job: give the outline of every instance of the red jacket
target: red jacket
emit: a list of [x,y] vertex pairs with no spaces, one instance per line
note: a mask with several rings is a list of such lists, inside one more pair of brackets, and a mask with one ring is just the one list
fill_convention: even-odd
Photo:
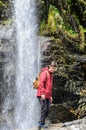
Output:
[[37,97],[40,97],[41,95],[45,95],[46,99],[50,99],[52,96],[52,82],[53,82],[52,78],[52,74],[50,73],[48,68],[43,68],[41,73],[40,76],[39,86],[37,92]]

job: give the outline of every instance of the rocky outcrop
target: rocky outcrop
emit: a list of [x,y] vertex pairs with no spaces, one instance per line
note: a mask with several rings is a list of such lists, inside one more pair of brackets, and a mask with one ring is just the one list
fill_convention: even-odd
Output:
[[0,0],[0,23],[3,23],[4,21],[5,20],[9,20],[7,19],[12,17],[12,10],[11,9],[12,5],[12,1],[6,0]]
[[[81,52],[85,51],[84,52],[86,51],[85,45],[86,46],[85,29],[85,24],[86,19],[85,8],[86,2],[83,0],[76,0],[76,2],[73,0],[68,1],[68,0],[52,0],[54,1],[41,0],[40,4],[40,7],[44,8],[42,12],[40,8],[39,9],[38,13],[39,15],[41,20],[40,24],[40,28],[39,32],[41,35],[48,36],[56,38],[59,36],[57,35],[62,35],[62,37],[64,36],[63,40],[69,41],[70,45],[72,43],[76,44],[77,50],[81,51]],[[81,13],[78,13],[79,12]]]
[[[86,116],[85,112],[86,110],[86,47],[85,26],[86,15],[85,14],[85,8],[86,2],[82,0],[76,1],[58,0],[48,1],[44,0],[40,3],[45,10],[46,13],[42,12],[47,17],[42,17],[41,23],[40,25],[40,29],[39,33],[47,37],[48,36],[53,37],[45,42],[44,43],[43,50],[46,48],[43,52],[42,63],[43,66],[50,63],[51,60],[57,61],[58,65],[57,71],[54,77],[54,81],[53,96],[54,100],[53,101],[54,104],[60,104],[59,109],[63,108],[68,111],[69,115],[70,112],[70,118],[72,113],[74,119],[75,118],[81,118],[85,116]],[[64,113],[66,114],[63,119],[59,118],[64,121],[65,121],[65,117],[67,114],[65,111]],[[56,110],[58,107],[54,106]],[[62,115],[61,110],[60,113]],[[54,115],[54,114],[55,113],[51,114]],[[65,103],[65,108],[64,106]],[[70,120],[73,118],[69,119]]]
[[[85,130],[86,128],[86,118],[84,118],[82,119],[73,121],[73,122],[60,123],[56,124],[49,124],[51,123],[48,124],[49,126],[48,130]],[[33,130],[38,129],[36,127],[29,130]]]
[[53,125],[52,124],[50,128],[48,129],[50,130],[78,130],[76,129],[81,130],[85,130],[86,128],[86,118],[82,118],[84,119],[74,121],[72,122],[67,122],[63,124],[61,123]]
[[[86,55],[83,55],[78,52],[80,51],[77,51],[76,45],[73,45],[73,47],[71,43],[69,47],[68,41],[65,42],[65,39],[63,43],[62,44],[61,39],[56,39],[48,37],[40,37],[41,50],[42,56],[41,61],[42,59],[42,66],[44,66],[48,65],[51,61],[52,60],[56,61],[58,64],[57,72],[55,73],[54,78],[53,97],[53,104],[51,107],[50,113],[49,117],[52,123],[63,122],[69,121],[86,116],[86,81],[85,77],[86,73],[85,67],[86,61]],[[76,49],[76,54],[75,52]],[[43,40],[44,38],[44,42]]]

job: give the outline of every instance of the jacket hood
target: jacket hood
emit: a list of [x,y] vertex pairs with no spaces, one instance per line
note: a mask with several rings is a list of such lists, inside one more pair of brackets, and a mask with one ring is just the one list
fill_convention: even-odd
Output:
[[44,67],[46,68],[42,68],[42,71],[46,71],[45,70],[49,71],[48,67]]

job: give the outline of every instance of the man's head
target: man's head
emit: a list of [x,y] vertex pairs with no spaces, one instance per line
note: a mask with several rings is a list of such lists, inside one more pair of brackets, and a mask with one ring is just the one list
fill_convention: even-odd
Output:
[[49,70],[52,74],[53,73],[57,70],[57,63],[53,61],[52,61],[50,65],[49,66]]

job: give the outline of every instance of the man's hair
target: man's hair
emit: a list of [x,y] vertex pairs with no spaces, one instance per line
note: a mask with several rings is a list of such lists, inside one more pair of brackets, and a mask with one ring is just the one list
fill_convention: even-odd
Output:
[[57,67],[57,62],[53,61],[52,61],[50,65],[51,66]]

